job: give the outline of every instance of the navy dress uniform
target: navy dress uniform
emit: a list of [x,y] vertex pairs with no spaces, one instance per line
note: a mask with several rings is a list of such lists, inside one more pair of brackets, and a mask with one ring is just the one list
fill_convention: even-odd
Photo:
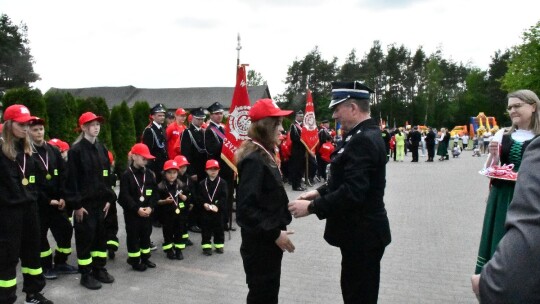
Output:
[[[386,181],[386,165],[387,161],[385,145],[377,122],[366,113],[368,118],[360,122],[344,135],[331,157],[330,172],[327,183],[316,190],[321,195],[310,203],[308,211],[317,215],[319,219],[326,219],[324,237],[328,244],[341,248],[342,260],[341,286],[345,303],[377,303],[380,274],[380,262],[386,246],[391,242],[389,223],[383,199]],[[359,82],[333,82],[331,109],[350,99],[368,100],[372,90]]]
[[155,156],[155,159],[148,162],[147,167],[152,170],[152,172],[156,173],[156,180],[159,184],[161,180],[161,174],[159,174],[164,164],[168,159],[167,144],[164,126],[163,125],[163,121],[160,121],[161,118],[155,116],[161,112],[164,116],[167,111],[162,104],[158,104],[151,108],[150,113],[152,117],[153,121],[143,130],[142,142],[149,147],[151,155]]
[[295,121],[291,124],[290,131],[290,136],[292,143],[290,160],[289,165],[289,176],[292,186],[293,190],[299,191],[303,191],[306,189],[301,186],[301,180],[305,172],[306,168],[306,149],[305,145],[301,141],[303,112],[301,110],[296,113],[296,117]]
[[229,166],[221,157],[223,142],[225,135],[225,130],[218,120],[223,118],[223,116],[219,114],[224,112],[223,106],[218,102],[216,102],[209,107],[207,109],[211,116],[211,120],[204,134],[205,143],[208,159],[213,159],[218,161],[221,169],[219,175],[227,182],[228,190],[228,195],[223,213],[226,230],[231,229],[232,219],[233,191],[234,193],[234,171]]

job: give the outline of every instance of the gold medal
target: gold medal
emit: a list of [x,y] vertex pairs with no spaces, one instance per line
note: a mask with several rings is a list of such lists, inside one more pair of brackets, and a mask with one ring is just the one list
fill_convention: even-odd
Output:
[[27,186],[29,184],[29,180],[27,178],[23,178],[22,180],[22,184],[25,186]]
[[51,180],[52,178],[53,177],[49,174],[47,174],[45,178],[47,179],[45,180]]
[[176,209],[175,212],[176,214],[180,214],[180,209]]
[[139,199],[141,201],[139,202],[144,202],[145,198],[144,200],[144,196],[141,195]]

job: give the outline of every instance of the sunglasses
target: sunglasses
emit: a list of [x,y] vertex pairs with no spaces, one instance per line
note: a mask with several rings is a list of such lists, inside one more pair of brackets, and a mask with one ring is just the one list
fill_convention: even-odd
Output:
[[509,113],[512,109],[513,107],[516,111],[517,110],[526,104],[527,103],[518,103],[511,105],[507,107],[507,111],[509,111]]

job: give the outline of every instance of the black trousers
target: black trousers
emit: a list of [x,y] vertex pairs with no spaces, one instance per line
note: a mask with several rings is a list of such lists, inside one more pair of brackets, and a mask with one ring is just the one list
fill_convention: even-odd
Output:
[[74,224],[75,232],[75,240],[78,260],[79,272],[84,273],[90,272],[92,268],[104,268],[106,264],[107,253],[106,250],[107,236],[104,221],[104,213],[101,208],[91,207],[84,207],[88,212],[88,214],[84,216],[83,221],[79,223],[75,218]]
[[297,188],[301,186],[301,180],[305,173],[306,165],[306,161],[305,152],[297,153],[293,152],[290,158],[289,167],[289,179],[291,183],[293,188]]
[[433,160],[435,153],[435,145],[426,145],[428,153],[428,158],[432,160]]
[[214,248],[223,248],[225,239],[224,234],[224,227],[222,217],[222,210],[216,213],[212,211],[208,211],[204,210],[202,216],[201,220],[202,226],[201,224],[202,235],[201,244],[203,249],[207,249],[211,248],[211,240],[213,236]]
[[419,153],[418,154],[419,145],[417,144],[413,144],[409,147],[411,147],[412,156],[412,160],[414,161],[418,161]]
[[132,265],[139,264],[141,260],[147,260],[151,257],[150,248],[150,236],[152,232],[152,223],[150,217],[143,217],[133,214],[128,214],[124,214],[125,221],[126,237],[126,241],[128,252],[128,263]]
[[164,241],[163,246],[163,250],[166,251],[170,250],[174,248],[182,250],[185,249],[186,243],[188,236],[186,226],[187,218],[187,214],[184,214],[186,209],[182,209],[181,214],[176,214],[174,210],[177,208],[170,208],[170,206],[165,206],[163,207],[157,207],[163,209],[159,212],[161,212],[161,221],[163,224],[162,230]]
[[21,265],[23,276],[23,292],[30,293],[36,293],[41,291],[45,285],[45,281],[40,264],[40,255],[39,226],[37,204],[34,202],[8,206],[0,206],[0,303],[6,303],[10,304],[16,302],[16,269],[19,259],[21,260]]
[[247,297],[247,304],[273,304],[278,303],[278,296],[280,287],[281,265],[283,255],[283,251],[275,244],[274,240],[269,240],[259,236],[248,235],[243,228],[241,232],[242,240],[240,251],[246,276],[246,280],[249,290]]
[[54,260],[54,264],[62,264],[66,263],[68,257],[71,253],[71,240],[73,233],[73,228],[67,214],[54,206],[47,205],[44,201],[39,206],[40,230],[41,265],[44,269],[48,269],[52,268],[53,257],[51,248],[47,237],[49,228],[57,244]]
[[370,303],[377,303],[380,277],[380,264],[384,251],[384,247],[367,250],[343,248],[341,248],[342,258],[341,284],[343,299],[345,304]]
[[106,231],[107,239],[107,249],[117,251],[119,246],[119,240],[117,236],[119,228],[118,224],[117,207],[117,203],[113,202],[110,206],[107,217],[105,217],[104,222]]

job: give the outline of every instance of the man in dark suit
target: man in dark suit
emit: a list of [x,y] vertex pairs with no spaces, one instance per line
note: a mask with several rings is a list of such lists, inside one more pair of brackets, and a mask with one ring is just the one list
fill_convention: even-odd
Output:
[[289,203],[289,210],[296,218],[314,214],[320,219],[326,219],[325,239],[329,244],[340,248],[342,257],[341,285],[344,303],[377,303],[380,275],[380,264],[385,248],[391,241],[389,223],[383,200],[384,195],[387,157],[384,143],[378,123],[370,117],[369,96],[373,91],[359,82],[334,82],[330,107],[333,111],[333,117],[341,123],[344,134],[343,139],[332,153],[328,183],[318,188],[300,195],[298,199]]
[[[203,108],[198,108],[191,111],[192,120],[188,128],[182,132],[180,140],[180,150],[182,155],[185,156],[190,164],[187,169],[186,173],[198,188],[198,183],[206,177],[205,166],[207,159],[207,152],[204,143],[204,130],[201,128],[205,118],[205,114]],[[198,224],[201,210],[199,205],[195,204],[194,208],[189,214],[188,222],[189,230],[199,233],[201,230]]]
[[428,162],[433,162],[434,157],[435,153],[435,143],[436,137],[435,133],[431,127],[430,127],[426,135],[425,141],[428,154],[428,160],[425,161]]
[[301,110],[296,113],[295,121],[291,124],[290,131],[290,136],[292,144],[291,151],[289,166],[289,177],[294,191],[305,191],[305,188],[301,184],[302,177],[304,176],[306,168],[306,156],[307,150],[305,146],[301,141],[303,118],[304,116]]
[[227,184],[227,192],[228,196],[227,199],[226,210],[222,210],[222,215],[224,216],[225,230],[237,230],[232,225],[232,212],[234,192],[234,172],[231,168],[221,157],[223,143],[223,139],[225,136],[225,132],[224,128],[221,124],[223,117],[224,108],[218,101],[209,106],[207,109],[210,114],[210,121],[204,135],[204,144],[206,148],[208,159],[213,159],[218,161],[220,165],[220,169],[219,176],[225,180]]
[[161,104],[156,104],[150,111],[152,122],[144,129],[143,134],[142,143],[146,144],[149,148],[151,154],[156,158],[153,160],[149,160],[147,166],[150,169],[155,173],[157,182],[161,182],[161,173],[165,162],[168,158],[166,140],[164,127],[166,108]]
[[508,209],[505,226],[507,230],[499,244],[493,256],[483,268],[480,275],[473,275],[472,280],[473,290],[479,299],[481,303],[540,303],[540,186],[540,139],[538,138],[531,142],[524,152],[520,168],[518,179],[515,187],[513,199]]
[[419,131],[418,130],[417,126],[415,126],[409,135],[410,137],[410,145],[412,153],[412,162],[418,162],[418,153],[419,145],[421,141],[421,135]]

